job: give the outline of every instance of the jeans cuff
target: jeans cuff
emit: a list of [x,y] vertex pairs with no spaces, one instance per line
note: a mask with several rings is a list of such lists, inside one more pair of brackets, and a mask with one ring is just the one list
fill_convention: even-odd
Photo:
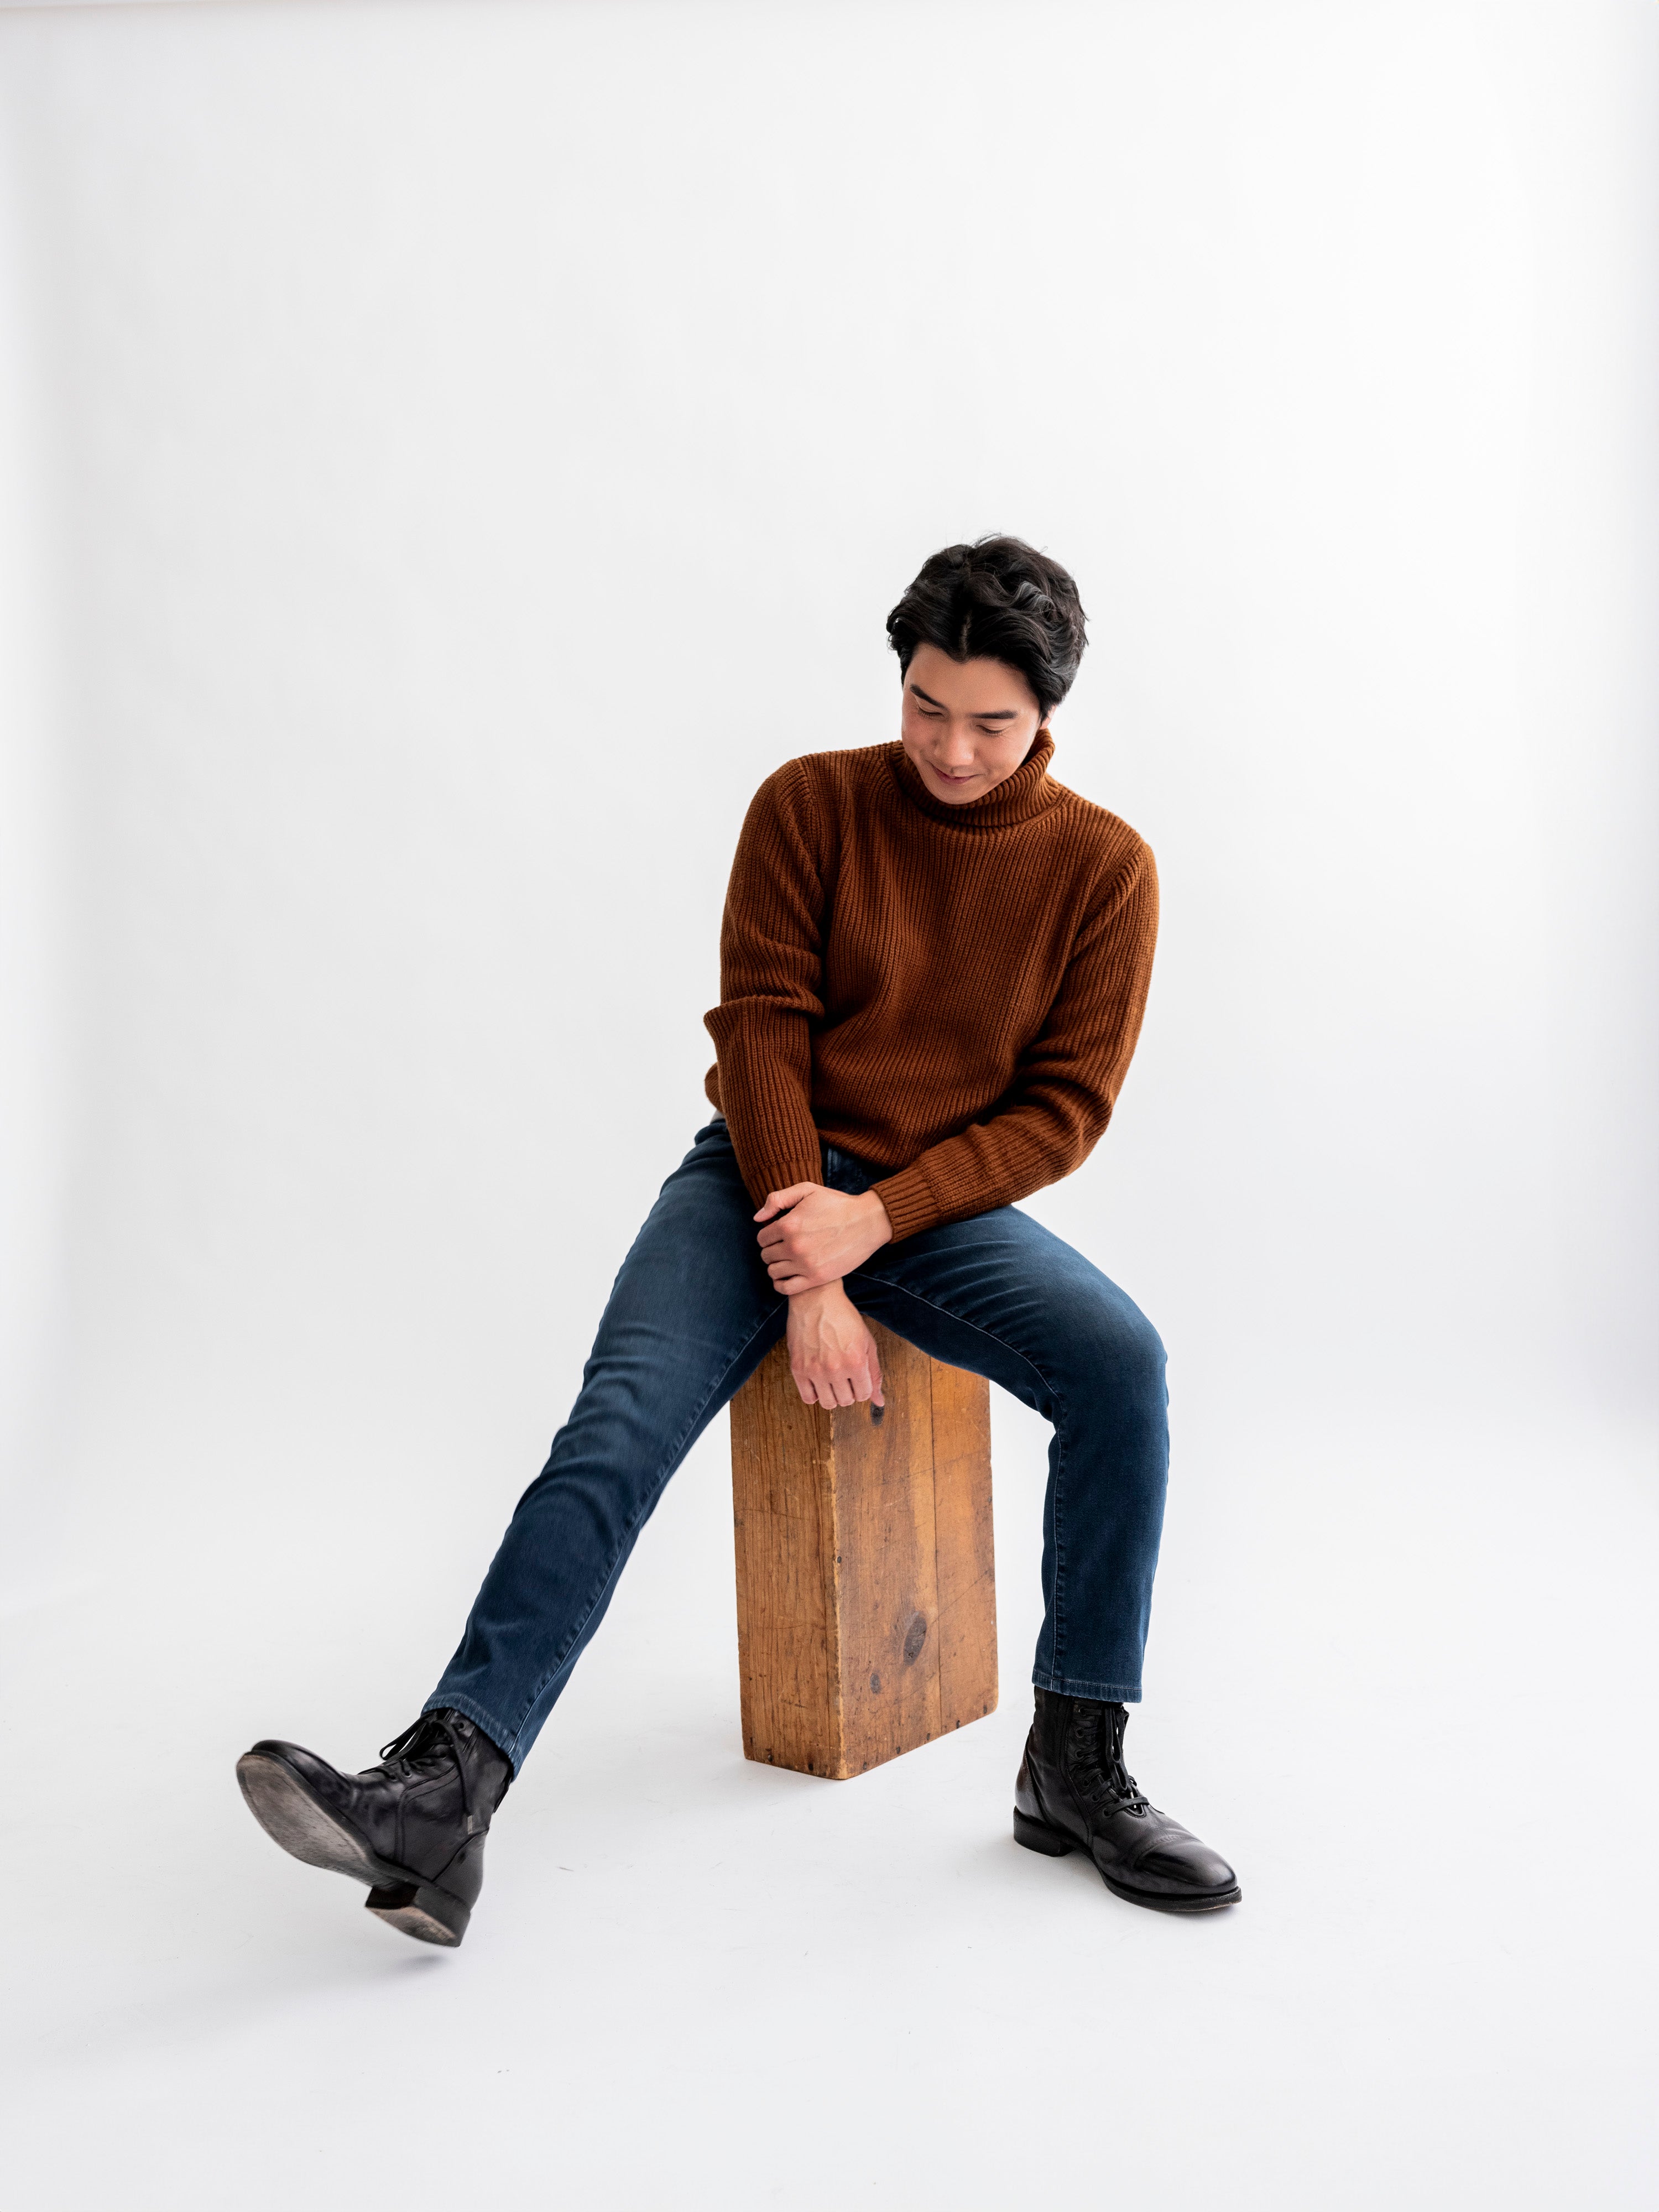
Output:
[[1034,1672],[1032,1685],[1050,1693],[1100,1702],[1137,1703],[1141,1701],[1142,1691],[1139,1681],[1131,1684],[1045,1676],[1041,1672]]

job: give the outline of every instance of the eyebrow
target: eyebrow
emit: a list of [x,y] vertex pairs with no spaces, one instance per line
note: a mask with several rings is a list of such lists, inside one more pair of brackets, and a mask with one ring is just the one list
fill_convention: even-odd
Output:
[[[1006,709],[990,711],[970,715],[969,719],[985,721],[1017,719],[1018,710]],[[913,694],[927,703],[948,713],[949,708],[928,694],[917,684],[911,682],[909,688]]]

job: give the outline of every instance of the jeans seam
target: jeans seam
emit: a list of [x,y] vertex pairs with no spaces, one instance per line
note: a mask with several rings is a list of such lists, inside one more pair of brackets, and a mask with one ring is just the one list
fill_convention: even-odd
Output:
[[1054,1384],[1030,1357],[981,1324],[969,1320],[939,1301],[927,1297],[888,1276],[869,1269],[867,1266],[854,1272],[868,1275],[870,1279],[938,1312],[978,1334],[1012,1354],[1030,1368],[1047,1391],[1057,1399],[1062,1398]]
[[748,1348],[766,1327],[769,1316],[763,1316],[705,1391],[666,1452],[647,1493],[622,1533],[622,1537],[604,1580],[578,1621],[561,1657],[536,1686],[513,1730],[513,1746],[508,1754],[516,1759],[516,1746],[524,1729],[548,1687],[566,1670],[571,1656],[580,1647],[583,1631],[614,1583],[629,1553],[629,1540],[649,1515],[678,1462],[678,1458],[708,1403]]
[[1054,1638],[1052,1665],[1054,1672],[1063,1672],[1066,1640],[1065,1566],[1064,1517],[1066,1449],[1065,1439],[1056,1425],[1055,1437],[1055,1462],[1053,1479],[1055,1565],[1054,1599]]

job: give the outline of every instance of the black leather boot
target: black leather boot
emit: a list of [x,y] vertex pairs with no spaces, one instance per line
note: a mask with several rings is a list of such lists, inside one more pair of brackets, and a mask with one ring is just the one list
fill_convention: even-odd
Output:
[[382,1764],[355,1775],[342,1774],[312,1753],[283,1741],[262,1740],[238,1760],[236,1773],[246,1803],[267,1833],[296,1858],[368,1884],[368,1910],[416,1940],[447,1946],[460,1943],[482,1885],[483,1844],[490,1820],[514,1777],[510,1760],[469,1718],[447,1708],[424,1715],[381,1750]]
[[1118,1897],[1156,1910],[1185,1913],[1214,1910],[1239,1901],[1242,1893],[1233,1870],[1218,1854],[1148,1802],[1124,1766],[1121,1750],[1128,1715],[1123,1705],[1063,1696],[1040,1689],[1035,1691],[1036,1713],[1017,1783],[1013,1823],[1016,1839],[1028,1848],[1056,1857],[1078,1848],[1090,1853],[1107,1887]]

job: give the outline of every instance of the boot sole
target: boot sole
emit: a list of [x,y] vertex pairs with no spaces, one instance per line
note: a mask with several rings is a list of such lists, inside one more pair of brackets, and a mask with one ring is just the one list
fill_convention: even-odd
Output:
[[356,1832],[316,1799],[301,1776],[280,1759],[250,1752],[238,1759],[236,1773],[245,1801],[260,1826],[281,1848],[304,1863],[357,1881],[369,1887],[367,1908],[385,1922],[413,1939],[448,1947],[459,1945],[470,1918],[470,1906],[376,1856]]
[[[1185,1915],[1219,1910],[1242,1900],[1242,1887],[1236,1884],[1228,1891],[1199,1898],[1165,1897],[1149,1894],[1117,1882],[1097,1866],[1097,1869],[1109,1891],[1123,1900],[1153,1911]],[[1016,1810],[1013,1815],[1013,1832],[1016,1841],[1027,1849],[1053,1857],[1066,1856],[1081,1848],[1065,1834]]]

